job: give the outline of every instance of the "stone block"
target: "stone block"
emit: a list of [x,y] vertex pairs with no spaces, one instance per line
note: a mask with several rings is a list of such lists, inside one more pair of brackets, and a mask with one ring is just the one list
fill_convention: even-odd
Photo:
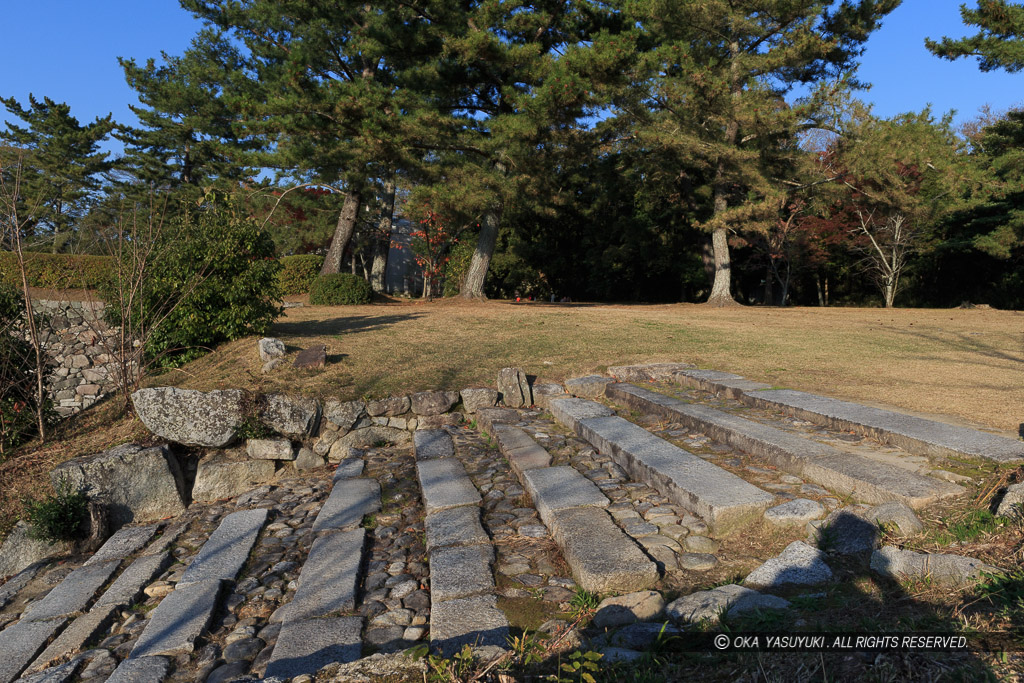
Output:
[[120,560],[131,556],[143,547],[156,533],[158,525],[131,527],[124,527],[119,530],[105,542],[101,548],[85,563],[87,565],[96,564],[116,559]]
[[407,396],[399,396],[366,402],[366,413],[373,417],[395,417],[409,412],[411,408],[411,399]]
[[274,338],[263,338],[258,341],[258,351],[261,361],[265,363],[275,359],[283,357],[285,353],[285,345],[281,340]]
[[318,432],[321,416],[320,402],[313,398],[289,396],[282,394],[269,394],[261,398],[259,410],[260,419],[266,426],[280,434],[297,439],[301,439],[313,436]]
[[464,505],[478,505],[482,502],[479,493],[466,473],[462,463],[452,457],[417,462],[417,469],[425,509],[428,514],[448,508]]
[[640,548],[615,525],[605,510],[594,507],[565,509],[554,513],[551,521],[548,525],[554,539],[570,567],[576,583],[586,590],[599,593],[636,591],[648,589],[659,580],[657,567]]
[[496,405],[498,398],[498,393],[496,390],[487,388],[467,388],[460,392],[465,412],[471,414],[475,413],[481,409],[490,408]]
[[285,460],[290,461],[295,459],[296,455],[290,440],[284,439],[249,439],[246,443],[246,452],[249,457],[255,459],[278,460]]
[[296,592],[292,600],[272,616],[271,621],[292,622],[329,616],[335,613],[354,609],[359,582],[359,569],[365,544],[366,530],[361,528],[350,531],[330,534],[318,537],[314,542],[300,575]]
[[144,555],[135,560],[129,567],[125,569],[96,602],[93,611],[102,606],[122,607],[130,605],[141,595],[144,588],[155,580],[169,565],[172,559],[170,553],[166,552],[156,555]]
[[381,491],[379,483],[375,479],[351,478],[336,481],[329,496],[318,514],[313,526],[313,532],[335,531],[359,525],[366,515],[379,511],[381,506]]
[[67,621],[65,616],[53,619],[34,621],[23,619],[0,632],[0,653],[4,653],[0,660],[0,683],[10,683],[19,677],[22,671],[36,658],[53,636],[63,628]]
[[432,647],[441,652],[443,656],[450,657],[460,651],[464,645],[479,647],[493,646],[506,647],[509,634],[509,624],[504,614],[496,605],[496,597],[492,595],[482,595],[451,600],[432,605],[430,634]]
[[364,449],[373,447],[381,443],[393,445],[403,445],[409,443],[411,436],[408,431],[386,426],[374,425],[353,430],[339,439],[332,447],[329,458],[333,456],[336,448],[347,448]]
[[587,507],[605,508],[611,503],[595,484],[578,472],[575,468],[567,466],[528,469],[523,474],[523,485],[534,503],[542,520],[550,527],[553,516],[556,512],[570,508]]
[[930,554],[901,549],[891,546],[886,546],[873,552],[870,562],[871,569],[880,575],[893,580],[912,579],[928,579],[940,585],[959,586],[972,583],[981,577],[983,573],[994,574],[1003,573],[1000,569],[975,558],[949,554]]
[[466,505],[436,511],[426,516],[425,523],[426,545],[428,551],[447,546],[462,546],[488,544],[491,540],[483,528],[480,519],[480,508],[475,505]]
[[30,527],[27,522],[18,521],[0,548],[0,578],[18,574],[29,567],[45,560],[70,554],[72,550],[72,543],[62,542],[52,545],[44,541],[34,539],[29,536]]
[[823,552],[800,541],[794,541],[778,556],[767,561],[748,575],[744,580],[744,585],[756,588],[778,588],[790,585],[819,585],[833,580],[833,573],[825,561],[825,556]]
[[172,387],[158,387],[138,390],[131,395],[136,413],[145,426],[156,435],[174,442],[190,445],[213,447],[222,447],[234,440],[237,427],[245,420],[245,394],[240,390],[213,391],[208,393]]
[[584,419],[610,416],[614,414],[610,407],[584,399],[574,398],[565,398],[563,399],[554,399],[549,402],[549,411],[559,423],[571,430],[576,431],[576,427],[579,421]]
[[304,472],[321,467],[325,465],[324,457],[305,447],[300,447],[297,453],[295,459],[292,463],[297,472]]
[[350,458],[339,462],[331,479],[335,483],[342,479],[349,479],[359,477],[362,473],[366,464],[361,458]]
[[532,391],[535,405],[545,410],[550,410],[550,401],[559,398],[568,398],[570,397],[561,385],[552,383],[541,383],[532,385]]
[[238,511],[226,516],[218,527],[203,545],[198,554],[183,574],[178,583],[178,588],[190,583],[208,583],[214,580],[232,582],[247,560],[269,513],[264,507],[255,509]]
[[303,675],[313,675],[328,664],[353,662],[361,657],[361,639],[362,619],[358,617],[332,617],[289,622],[283,625],[275,645],[265,673],[267,679],[273,678],[288,679]]
[[439,548],[430,552],[430,584],[432,605],[436,606],[440,602],[494,591],[494,581],[490,566],[493,559],[493,549],[490,544],[455,547]]
[[770,595],[764,595],[755,590],[734,584],[729,584],[705,591],[701,591],[679,598],[668,605],[665,610],[668,617],[679,623],[699,623],[703,621],[717,623],[723,614],[733,615],[754,609],[786,609],[791,605],[785,599]]
[[84,610],[93,599],[99,590],[112,576],[120,564],[120,560],[111,560],[106,562],[81,567],[72,572],[42,599],[32,604],[21,618],[25,621],[41,621],[74,614]]
[[768,509],[764,512],[764,520],[776,526],[802,526],[812,520],[819,519],[825,512],[824,507],[816,501],[805,499],[795,499]]
[[33,673],[41,671],[71,655],[79,652],[86,643],[106,633],[109,627],[119,616],[119,607],[115,605],[97,605],[87,613],[78,617],[66,628],[55,639],[32,663],[27,669],[27,673]]
[[361,401],[352,401],[344,402],[332,399],[326,402],[324,409],[324,418],[329,425],[342,432],[348,432],[367,412],[367,406]]
[[293,367],[297,369],[321,369],[325,367],[326,363],[326,346],[321,344],[301,350],[297,355],[293,363]]
[[147,656],[136,658],[132,658],[122,661],[105,683],[153,683],[164,680],[170,671],[171,662],[167,657],[157,656]]
[[426,391],[410,395],[411,408],[413,413],[420,416],[433,416],[442,414],[447,412],[458,402],[460,397],[459,392],[453,391]]
[[152,614],[150,621],[137,641],[131,653],[131,658],[135,659],[157,655],[178,655],[192,652],[196,641],[207,629],[219,603],[223,585],[219,579],[179,585],[162,600]]
[[593,624],[599,628],[603,628],[627,625],[640,621],[647,621],[657,618],[665,608],[665,600],[658,592],[648,590],[635,592],[607,598],[601,601],[597,608],[593,618]]
[[488,433],[493,434],[497,424],[513,424],[520,421],[520,416],[517,411],[507,408],[496,408],[483,408],[478,410],[476,414],[475,419],[479,428]]
[[618,381],[623,382],[662,381],[671,379],[675,373],[694,368],[693,364],[683,363],[651,363],[626,366],[616,366],[608,368],[608,373]]
[[588,398],[600,398],[604,396],[605,388],[606,385],[615,381],[614,379],[608,377],[596,375],[587,376],[569,379],[565,383],[565,390],[569,393],[577,397]]
[[511,408],[517,408],[529,406],[533,404],[532,394],[526,374],[520,368],[505,368],[500,370],[497,380],[497,388],[505,405]]
[[183,486],[182,473],[177,459],[166,445],[148,448],[135,444],[125,444],[98,454],[71,459],[57,466],[50,474],[54,486],[64,477],[73,488],[84,489],[89,498],[104,503],[107,507],[112,528],[118,528],[132,522],[141,523],[155,521],[182,514],[185,510],[180,491]]
[[205,503],[237,496],[273,479],[276,471],[275,460],[235,460],[226,453],[221,452],[207,456],[200,461],[197,470],[192,492],[192,500]]
[[441,429],[420,429],[413,433],[413,440],[416,460],[425,460],[439,458],[450,458],[455,456],[454,445],[451,436],[445,431]]

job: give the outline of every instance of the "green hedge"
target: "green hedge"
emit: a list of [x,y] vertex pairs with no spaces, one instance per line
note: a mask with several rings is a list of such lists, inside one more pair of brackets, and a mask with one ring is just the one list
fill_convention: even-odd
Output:
[[308,293],[314,281],[319,274],[324,261],[324,256],[315,254],[284,256],[279,259],[282,267],[278,276],[281,294],[284,295]]
[[[26,272],[30,286],[43,288],[64,289],[96,289],[101,287],[112,279],[113,260],[106,256],[42,253],[30,252],[25,254]],[[10,252],[0,252],[0,281],[17,287],[21,284],[16,255]]]
[[310,305],[355,305],[371,303],[373,296],[372,288],[368,282],[362,278],[348,273],[321,275],[314,281],[309,294]]

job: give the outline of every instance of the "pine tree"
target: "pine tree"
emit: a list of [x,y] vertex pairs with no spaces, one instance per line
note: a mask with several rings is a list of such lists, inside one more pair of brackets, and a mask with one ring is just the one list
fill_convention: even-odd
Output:
[[21,149],[25,153],[20,190],[20,215],[25,216],[31,235],[25,235],[35,241],[49,241],[54,253],[61,251],[72,236],[80,218],[85,215],[101,186],[103,174],[110,170],[109,153],[100,151],[100,144],[115,126],[111,116],[96,119],[93,123],[83,125],[71,114],[69,104],[55,102],[48,97],[38,100],[30,93],[28,109],[24,107],[13,97],[0,99],[9,112],[26,124],[22,127],[6,120],[7,131],[0,131],[0,139]]
[[[869,34],[900,0],[846,0],[835,7],[829,2],[782,0],[638,0],[625,5],[638,30],[621,49],[639,51],[633,90],[618,103],[619,111],[628,118],[644,146],[673,149],[680,165],[698,163],[713,181],[702,226],[711,233],[714,253],[714,281],[708,302],[713,305],[732,304],[728,232],[758,229],[776,218],[783,187],[777,175],[787,156],[799,153],[793,142],[800,131],[822,126],[842,89],[859,85],[848,76]],[[789,105],[784,98],[799,86],[811,88],[810,94]]]
[[982,71],[1001,69],[1014,72],[1024,69],[1024,4],[1009,2],[1005,0],[979,0],[978,7],[972,10],[966,4],[959,6],[964,25],[979,27],[979,32],[972,36],[956,39],[944,37],[939,42],[926,38],[925,45],[932,53],[949,60],[973,56],[977,57]]

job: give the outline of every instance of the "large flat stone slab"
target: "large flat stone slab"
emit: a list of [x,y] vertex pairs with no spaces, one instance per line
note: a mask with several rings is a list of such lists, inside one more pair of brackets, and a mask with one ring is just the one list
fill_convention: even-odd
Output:
[[682,385],[734,399],[739,399],[747,391],[753,391],[772,388],[768,384],[749,380],[734,374],[711,370],[682,369],[672,374],[672,379]]
[[480,409],[476,414],[475,419],[479,427],[488,433],[492,433],[496,425],[501,424],[513,424],[520,421],[520,416],[517,411],[508,408],[493,407]]
[[72,572],[42,599],[30,606],[22,619],[31,621],[46,620],[83,611],[99,590],[113,575],[120,564],[120,560],[111,560],[104,563],[84,566]]
[[605,508],[611,503],[594,483],[578,472],[575,468],[568,466],[561,466],[526,470],[521,479],[542,520],[550,526],[554,513],[561,510],[580,507],[592,507]]
[[549,411],[557,421],[569,429],[575,431],[579,421],[584,419],[610,416],[614,414],[611,408],[585,399],[575,398],[564,398],[560,399],[552,399],[549,403]]
[[509,623],[503,612],[496,605],[496,597],[492,595],[483,595],[446,601],[432,606],[430,620],[430,634],[432,646],[448,657],[459,652],[464,645],[506,647],[509,634]]
[[562,510],[554,512],[548,525],[554,539],[570,567],[575,581],[586,590],[599,593],[640,591],[652,587],[659,579],[657,566],[611,519],[605,510],[595,507],[583,507]]
[[616,380],[605,376],[595,375],[591,375],[582,377],[567,379],[564,385],[567,392],[577,397],[590,398],[599,398],[604,395],[605,385]]
[[75,675],[84,662],[84,657],[80,656],[76,656],[67,662],[32,674],[27,674],[18,679],[17,683],[70,683],[73,681],[78,680]]
[[764,458],[780,469],[818,484],[844,496],[850,496],[860,501],[874,504],[897,501],[919,508],[944,498],[962,495],[966,491],[962,487],[856,454],[842,452],[830,446],[766,425],[702,405],[685,403],[674,398],[629,384],[621,383],[607,386],[607,397],[636,409],[661,415],[738,449]]
[[36,657],[44,648],[49,640],[66,624],[67,618],[59,617],[55,619],[32,621],[23,619],[3,630],[0,635],[0,683],[10,683],[19,677],[21,673]]
[[131,395],[136,414],[147,428],[156,435],[175,442],[190,445],[213,447],[223,447],[233,440],[237,429],[245,420],[245,393],[240,390],[213,391],[208,393],[173,387],[142,388]]
[[132,555],[144,546],[155,535],[159,525],[149,525],[137,527],[126,527],[119,530],[104,543],[100,548],[85,564],[89,565],[102,563],[114,559],[120,560]]
[[216,578],[186,585],[179,583],[175,590],[165,597],[153,612],[150,621],[136,643],[131,653],[131,659],[159,655],[175,655],[193,652],[195,642],[207,629],[218,606],[224,583]]
[[439,547],[479,545],[490,543],[490,539],[481,524],[479,507],[467,505],[436,511],[426,516],[425,521],[426,547],[429,552]]
[[359,477],[363,472],[366,462],[359,458],[348,458],[340,461],[332,477],[332,482],[336,484],[340,479],[349,479]]
[[666,615],[674,621],[682,623],[718,622],[723,614],[734,615],[754,609],[785,609],[791,606],[789,602],[780,597],[762,594],[752,589],[734,584],[729,584],[705,591],[699,591],[675,600],[666,607]]
[[450,458],[455,456],[454,445],[451,437],[444,429],[426,429],[414,431],[413,438],[416,460],[426,460],[440,458]]
[[993,460],[999,462],[1012,462],[1024,459],[1024,442],[967,428],[896,412],[793,390],[763,390],[747,392],[742,400],[756,406],[782,410],[795,417],[840,430],[852,431],[907,450],[932,456],[945,457],[965,456]]
[[208,503],[238,496],[274,479],[276,470],[275,462],[271,460],[236,459],[225,453],[217,453],[205,457],[199,462],[192,492],[193,501]]
[[461,462],[453,458],[440,459],[417,462],[417,469],[424,504],[427,514],[448,508],[466,505],[478,505],[482,502],[479,493],[468,476]]
[[778,588],[790,585],[816,585],[833,580],[833,573],[825,561],[825,553],[800,541],[794,541],[784,549],[780,555],[770,559],[750,573],[744,580],[744,585],[756,588]]
[[688,363],[650,363],[625,366],[615,366],[608,368],[608,373],[619,381],[635,382],[640,381],[665,380],[669,379],[677,372],[695,367]]
[[167,657],[157,656],[148,656],[137,658],[133,658],[122,661],[105,683],[154,683],[165,680],[170,670],[170,661]]
[[533,440],[525,431],[517,427],[499,424],[495,426],[491,432],[497,441],[500,450],[509,462],[512,468],[520,478],[526,470],[550,466],[551,456],[547,451]]
[[899,580],[908,578],[921,580],[928,579],[940,585],[958,586],[974,582],[984,573],[1001,573],[1000,569],[975,558],[950,554],[934,554],[922,553],[890,546],[886,546],[873,552],[870,562],[871,569],[881,575],[894,580]]
[[774,501],[773,496],[737,476],[650,433],[636,425],[616,416],[586,419],[579,422],[577,433],[601,451],[610,454],[619,466],[626,470],[633,479],[648,484],[681,506],[687,508],[706,521],[716,534],[725,534],[738,530],[761,516],[762,512]]
[[474,546],[440,548],[430,552],[430,584],[432,604],[473,595],[492,592],[495,586],[490,564],[493,560],[493,548],[489,545],[476,545]]
[[289,622],[283,625],[265,672],[265,677],[287,679],[302,675],[313,675],[323,667],[334,662],[347,663],[359,659],[361,655],[361,641],[362,617],[333,617]]
[[361,478],[336,480],[329,496],[318,514],[313,526],[313,531],[318,532],[339,530],[360,525],[364,516],[380,510],[381,504],[381,491],[379,483],[375,479]]
[[199,553],[183,574],[178,584],[179,590],[183,584],[207,582],[212,580],[233,581],[246,561],[259,533],[267,518],[268,511],[264,508],[235,512],[225,517],[219,526],[202,547]]
[[95,606],[87,613],[76,618],[32,663],[27,669],[27,673],[39,672],[71,655],[80,651],[85,643],[105,633],[110,625],[119,615],[119,608],[113,604],[104,606]]
[[291,622],[330,616],[335,613],[354,609],[359,581],[359,569],[365,544],[366,529],[360,529],[321,536],[314,541],[298,580],[298,587],[291,601],[275,614],[274,620]]
[[160,555],[145,555],[140,557],[125,569],[96,602],[96,606],[126,606],[131,604],[141,595],[143,588],[153,582],[171,563],[172,557],[168,551]]

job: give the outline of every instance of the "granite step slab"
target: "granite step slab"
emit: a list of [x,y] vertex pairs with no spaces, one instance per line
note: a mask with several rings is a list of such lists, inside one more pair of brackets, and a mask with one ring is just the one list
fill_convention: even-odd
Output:
[[158,604],[131,653],[130,658],[143,658],[158,655],[177,655],[193,652],[195,642],[207,629],[218,607],[225,583],[217,578],[183,585],[181,583]]
[[582,420],[590,418],[611,416],[615,413],[611,408],[586,399],[574,398],[564,398],[562,399],[554,399],[549,402],[549,411],[560,424],[573,431],[577,431],[577,425]]
[[425,521],[426,548],[428,552],[438,548],[452,546],[466,546],[486,544],[490,543],[490,539],[481,523],[479,506],[467,505],[437,511],[426,516]]
[[569,466],[560,466],[526,470],[521,479],[542,520],[550,527],[552,518],[557,511],[571,508],[586,507],[608,508],[610,501],[597,486],[574,468]]
[[505,615],[497,606],[496,595],[480,595],[471,597],[454,599],[432,605],[430,621],[430,635],[432,648],[440,651],[443,656],[450,657],[460,651],[464,645],[506,647],[509,635],[509,623]]
[[148,543],[157,531],[159,525],[150,525],[137,527],[123,527],[110,537],[84,565],[98,564],[112,560],[122,560],[132,555]]
[[79,652],[85,643],[106,632],[111,623],[119,616],[119,606],[115,605],[93,606],[89,612],[76,618],[68,627],[64,629],[50,645],[37,657],[27,669],[25,673],[36,673],[62,661],[66,657]]
[[774,500],[773,496],[733,474],[654,435],[619,416],[585,418],[576,422],[575,432],[600,451],[607,454],[635,480],[650,485],[672,501],[699,516],[718,534],[733,533],[759,517]]
[[500,424],[493,427],[492,434],[498,443],[499,449],[506,458],[514,472],[521,478],[523,472],[530,469],[549,467],[551,460],[550,454],[522,429],[513,426]]
[[444,601],[492,592],[495,586],[491,567],[494,557],[493,547],[489,545],[438,548],[430,553],[430,584],[432,607]]
[[312,675],[328,664],[353,662],[361,657],[361,644],[362,617],[331,617],[287,622],[282,627],[266,669],[265,678],[288,679],[303,675]]
[[142,551],[141,555],[158,555],[162,554],[169,549],[172,544],[183,534],[188,527],[188,522],[178,522],[165,528],[157,539]]
[[212,581],[233,581],[245,563],[267,518],[268,512],[264,507],[236,512],[226,516],[218,527],[203,545],[198,554],[186,570],[178,583],[178,588],[191,583],[204,583]]
[[460,461],[454,458],[444,458],[417,462],[417,471],[426,513],[430,514],[439,510],[466,505],[478,505],[482,502],[479,493],[473,484]]
[[570,567],[575,581],[585,590],[598,593],[626,593],[650,588],[660,579],[657,565],[615,524],[605,510],[597,507],[579,507],[553,511],[548,524],[552,536]]
[[113,576],[120,564],[120,560],[110,560],[103,563],[87,565],[73,571],[41,600],[31,605],[24,615],[23,620],[33,621],[46,620],[61,616],[68,616],[84,610],[93,599],[101,587]]
[[319,536],[313,543],[298,579],[298,587],[291,601],[273,614],[270,621],[288,623],[329,616],[337,612],[355,609],[359,580],[359,571],[365,546],[366,530],[360,528],[352,530]]
[[854,432],[912,452],[935,457],[966,457],[992,460],[998,462],[1016,462],[1024,459],[1024,442],[960,426],[794,390],[765,390],[745,392],[741,400],[753,406],[783,411],[792,416],[834,429]]
[[450,458],[455,456],[454,444],[450,435],[444,429],[424,429],[413,432],[413,440],[416,460],[426,460],[440,458]]
[[144,588],[155,580],[171,563],[173,558],[169,552],[158,555],[145,555],[141,556],[125,569],[100,597],[94,605],[99,606],[108,605],[120,607],[130,605],[141,595]]
[[159,656],[147,656],[127,659],[121,662],[111,676],[107,679],[106,683],[158,683],[166,678],[170,670],[170,661],[167,657]]
[[43,620],[29,620],[23,619],[3,630],[0,635],[0,683],[10,683],[19,677],[22,672],[42,651],[53,636],[60,632],[68,621],[65,616]]
[[694,364],[684,363],[650,363],[625,366],[614,366],[608,368],[608,373],[618,381],[634,382],[639,381],[653,381],[670,379],[675,373],[694,368]]
[[0,610],[16,598],[18,594],[39,572],[43,567],[47,566],[47,561],[40,561],[30,565],[8,579],[0,588]]
[[712,370],[682,369],[672,374],[672,379],[677,383],[731,399],[740,399],[745,392],[766,389],[770,389],[771,385],[746,379],[741,376],[729,373]]
[[375,479],[363,478],[336,480],[329,496],[322,507],[312,527],[315,533],[341,530],[360,525],[366,515],[379,511],[381,507],[381,487]]
[[27,674],[17,680],[17,683],[70,683],[77,680],[76,675],[84,662],[84,658],[79,656],[61,664],[57,665],[32,674]]
[[851,496],[859,501],[874,504],[899,501],[917,509],[942,499],[963,495],[965,488],[857,454],[842,452],[828,445],[703,405],[687,403],[625,382],[607,386],[606,393],[610,399],[635,409],[659,415],[704,433],[718,441],[763,458],[779,469],[825,487],[843,496]]

